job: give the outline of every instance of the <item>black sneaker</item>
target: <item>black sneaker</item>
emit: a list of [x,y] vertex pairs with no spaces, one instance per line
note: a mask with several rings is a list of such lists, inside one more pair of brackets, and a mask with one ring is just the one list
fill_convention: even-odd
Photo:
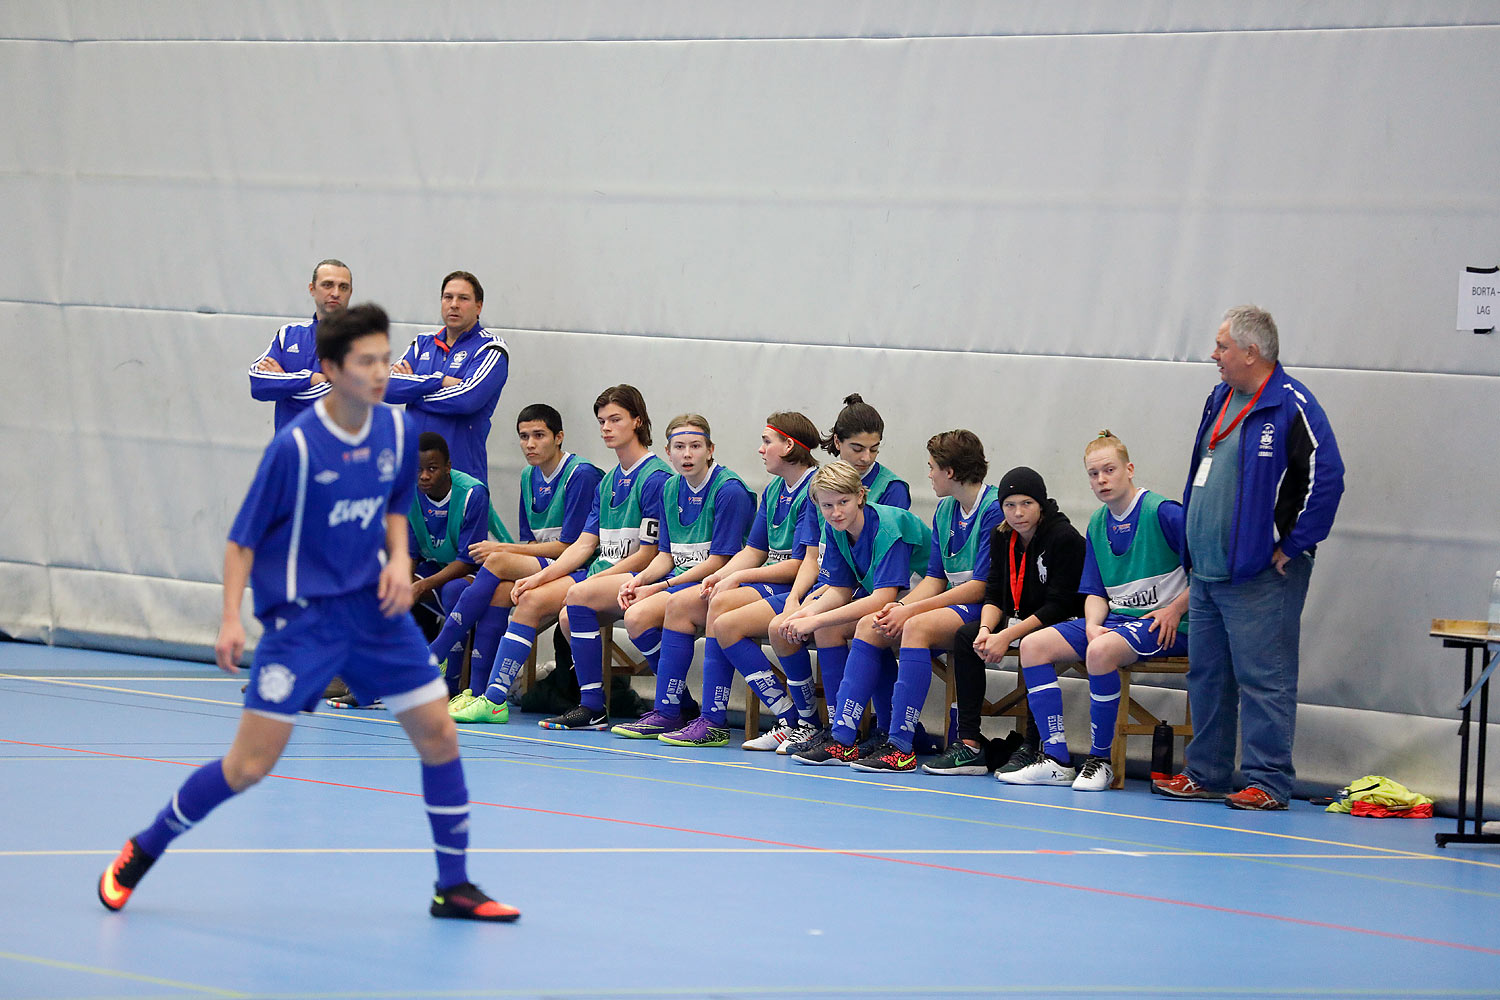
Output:
[[961,740],[956,740],[938,759],[923,765],[922,769],[925,773],[944,775],[983,775],[988,773],[983,749],[968,746]]
[[1020,771],[1039,762],[1043,756],[1039,746],[1027,742],[1023,744],[1011,754],[1008,760],[995,771],[997,775],[1012,773]]
[[888,742],[868,755],[861,754],[859,758],[849,763],[852,770],[879,772],[883,771],[900,772],[913,771],[916,767],[916,755],[910,750],[903,750]]
[[883,752],[888,742],[888,734],[876,731],[871,733],[865,740],[860,741],[855,745],[858,752],[858,759],[864,759],[873,757]]
[[362,704],[351,692],[347,692],[339,697],[327,698],[324,702],[330,707],[340,709],[385,709],[381,700],[377,698],[368,704]]
[[435,890],[429,912],[433,917],[496,922],[512,922],[519,918],[521,911],[492,899],[471,882],[465,882],[451,887]]
[[610,728],[608,712],[602,708],[596,710],[580,705],[559,715],[542,720],[538,723],[541,728],[555,730],[588,731],[600,731]]
[[793,760],[798,764],[817,766],[845,766],[857,759],[858,750],[856,746],[842,744],[830,738],[816,746],[793,755]]
[[98,898],[108,910],[117,911],[123,908],[140,880],[154,863],[156,859],[146,854],[135,839],[131,838],[100,877],[97,888]]
[[822,727],[817,729],[805,738],[798,740],[789,740],[778,749],[777,753],[783,755],[792,755],[816,748],[832,739],[831,727]]

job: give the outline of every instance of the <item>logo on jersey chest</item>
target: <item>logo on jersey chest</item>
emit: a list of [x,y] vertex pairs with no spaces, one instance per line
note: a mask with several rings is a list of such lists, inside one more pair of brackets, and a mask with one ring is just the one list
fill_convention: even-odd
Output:
[[386,499],[382,496],[351,500],[347,499],[340,499],[329,512],[328,527],[335,527],[346,522],[359,521],[362,529],[367,527],[384,506]]
[[320,472],[314,477],[315,481],[321,485],[328,485],[338,480],[340,474],[332,470],[325,470]]
[[1261,430],[1258,457],[1272,457],[1274,440],[1275,428],[1273,423],[1265,422]]
[[293,343],[286,348],[286,353],[300,353],[300,345]]
[[342,458],[345,464],[368,462],[370,460],[371,454],[371,449],[367,446],[344,451],[342,454]]
[[450,370],[459,368],[467,357],[467,351],[459,351],[453,354],[449,366]]
[[396,460],[394,452],[390,449],[383,449],[377,458],[376,463],[379,474],[379,481],[388,482],[393,479],[396,466]]

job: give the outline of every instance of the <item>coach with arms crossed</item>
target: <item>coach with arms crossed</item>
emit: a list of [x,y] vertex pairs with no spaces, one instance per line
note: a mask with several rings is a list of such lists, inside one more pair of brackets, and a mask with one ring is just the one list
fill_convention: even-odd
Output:
[[[1285,810],[1295,779],[1292,754],[1298,683],[1300,625],[1316,544],[1328,536],[1343,490],[1343,464],[1326,415],[1311,393],[1280,366],[1278,330],[1270,314],[1252,305],[1229,309],[1218,331],[1214,353],[1222,381],[1209,396],[1201,418],[1184,495],[1187,560],[1191,574],[1188,694],[1194,725],[1183,773],[1154,782],[1156,791],[1173,798],[1223,800],[1236,809]],[[1234,766],[1236,721],[1241,727],[1241,770],[1247,787],[1227,796]]]
[[328,258],[316,263],[308,289],[315,306],[315,317],[310,325],[290,324],[282,326],[267,349],[250,367],[249,374],[252,398],[258,400],[275,402],[274,426],[277,431],[328,392],[330,387],[316,354],[316,338],[319,325],[347,308],[352,292],[352,275],[347,265],[336,259]]

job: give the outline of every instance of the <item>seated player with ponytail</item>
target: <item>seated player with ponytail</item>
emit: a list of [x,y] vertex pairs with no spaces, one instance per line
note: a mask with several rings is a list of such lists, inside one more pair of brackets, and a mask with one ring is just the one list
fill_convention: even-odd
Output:
[[979,618],[989,567],[989,536],[1004,521],[997,490],[982,483],[988,468],[982,443],[971,431],[959,429],[935,435],[927,441],[929,480],[940,501],[934,518],[926,575],[905,597],[860,620],[850,649],[846,677],[870,671],[884,648],[899,646],[899,671],[894,690],[888,741],[874,752],[850,763],[856,769],[872,771],[910,771],[916,767],[913,741],[930,682],[932,651],[950,649],[959,627]]
[[[565,450],[562,417],[552,405],[537,403],[521,409],[516,422],[517,435],[528,467],[522,474],[519,501],[520,542],[483,541],[469,547],[469,557],[483,565],[431,646],[435,650],[447,649],[473,627],[475,636],[470,663],[470,687],[450,699],[449,712],[456,722],[502,724],[509,722],[507,695],[529,655],[537,634],[557,613],[534,601],[511,621],[511,593],[515,581],[539,572],[582,536],[603,472],[592,464]],[[503,643],[510,643],[509,656],[499,655]]]
[[668,456],[677,474],[667,481],[663,497],[664,515],[657,554],[650,564],[620,584],[617,598],[631,640],[656,668],[657,686],[654,709],[635,722],[614,726],[613,733],[626,738],[649,739],[677,730],[697,713],[685,686],[685,668],[679,677],[674,663],[670,673],[660,668],[663,627],[670,600],[678,596],[698,600],[701,580],[722,567],[743,548],[754,507],[754,497],[737,474],[714,462],[714,447],[707,419],[695,413],[675,417],[667,427]]
[[[925,570],[931,535],[927,525],[907,510],[865,503],[866,490],[857,471],[847,463],[837,460],[816,472],[810,488],[824,519],[824,552],[819,579],[826,587],[794,612],[780,616],[772,623],[772,632],[791,642],[815,640],[821,658],[825,649],[842,649],[854,632],[855,623],[901,597]],[[829,704],[831,735],[827,741],[817,742],[794,755],[801,764],[846,764],[857,758],[856,730],[865,707],[878,680],[879,656],[853,662]]]
[[816,713],[812,703],[811,662],[803,650],[800,663],[788,667],[794,695],[783,690],[760,651],[759,643],[773,617],[790,601],[794,608],[801,597],[792,592],[805,556],[813,571],[801,588],[806,591],[815,578],[818,518],[806,490],[817,464],[811,452],[819,437],[813,423],[799,412],[771,413],[762,432],[759,453],[772,479],[762,493],[745,547],[721,568],[706,577],[700,587],[680,591],[669,598],[658,666],[658,712],[663,711],[662,684],[682,686],[692,660],[694,633],[701,628],[705,635],[703,713],[680,729],[658,735],[660,742],[687,747],[725,747],[730,737],[725,725],[729,692],[736,662],[748,664],[747,685],[780,718],[772,732],[746,741],[743,749],[775,750],[788,733],[811,726]]
[[1061,661],[1081,661],[1087,668],[1091,697],[1091,738],[1089,754],[1075,777],[1069,766],[1060,699],[1032,698],[1031,709],[1048,738],[1043,757],[1026,768],[998,776],[1013,784],[1069,784],[1078,791],[1106,790],[1115,778],[1110,759],[1121,690],[1119,668],[1143,659],[1188,655],[1188,578],[1183,566],[1185,518],[1181,504],[1134,485],[1133,467],[1124,444],[1106,429],[1086,446],[1084,460],[1092,491],[1103,504],[1090,518],[1080,590],[1084,595],[1084,618],[1066,621],[1026,636],[1020,644],[1021,667],[1032,670]]

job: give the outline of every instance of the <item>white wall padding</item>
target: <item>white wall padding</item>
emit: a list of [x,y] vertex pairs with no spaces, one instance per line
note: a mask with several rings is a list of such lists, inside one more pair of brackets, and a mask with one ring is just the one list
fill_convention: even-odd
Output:
[[1425,637],[1429,618],[1478,616],[1500,556],[1495,435],[1500,338],[1452,330],[1458,270],[1500,257],[1500,142],[1491,120],[1499,30],[1494,3],[1315,3],[869,4],[517,3],[208,5],[14,2],[0,8],[0,191],[1,441],[8,471],[0,498],[0,629],[20,637],[206,655],[216,627],[223,538],[270,428],[270,407],[249,400],[245,370],[281,322],[310,315],[305,288],[313,261],[335,255],[353,265],[356,299],[381,301],[397,321],[398,349],[437,315],[438,278],[452,268],[473,269],[487,284],[486,324],[506,332],[513,364],[489,448],[503,516],[515,521],[510,421],[521,404],[546,399],[562,409],[574,448],[602,463],[589,405],[602,386],[628,380],[644,388],[657,422],[686,409],[711,417],[722,461],[762,484],[755,442],[768,411],[800,407],[826,428],[846,392],[861,391],[888,419],[883,460],[913,481],[919,511],[931,513],[922,444],[932,432],[968,425],[988,443],[994,479],[1013,464],[1036,466],[1080,525],[1094,506],[1081,472],[1081,445],[1106,425],[1129,443],[1142,484],[1179,496],[1196,416],[1216,376],[1206,360],[1223,308],[1251,300],[1272,309],[1283,330],[1283,360],[1326,405],[1350,470],[1336,531],[1320,552],[1305,620],[1299,765],[1305,778],[1340,784],[1378,760],[1451,781],[1458,658]]

